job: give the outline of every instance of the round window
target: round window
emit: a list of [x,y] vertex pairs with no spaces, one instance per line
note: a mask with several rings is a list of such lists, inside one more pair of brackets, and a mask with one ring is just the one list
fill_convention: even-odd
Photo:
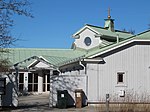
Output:
[[90,37],[86,37],[84,41],[84,42],[86,46],[90,46],[92,41],[91,42],[91,38]]

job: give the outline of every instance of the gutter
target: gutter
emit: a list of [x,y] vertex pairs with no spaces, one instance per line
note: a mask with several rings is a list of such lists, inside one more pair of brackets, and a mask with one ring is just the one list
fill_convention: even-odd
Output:
[[[86,66],[81,62],[85,60],[83,59],[79,61],[79,65],[80,65],[84,68],[85,72],[86,80],[86,89],[85,87],[86,91],[85,93],[87,97],[88,95],[88,79],[87,70]],[[86,103],[87,105],[88,100],[87,98]]]

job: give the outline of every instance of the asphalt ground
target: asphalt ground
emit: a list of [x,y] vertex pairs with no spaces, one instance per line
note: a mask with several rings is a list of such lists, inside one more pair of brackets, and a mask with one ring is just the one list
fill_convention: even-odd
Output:
[[39,94],[37,95],[21,96],[19,98],[19,106],[16,108],[9,108],[11,107],[4,108],[2,109],[1,107],[0,111],[3,112],[102,112],[99,109],[93,106],[89,106],[81,108],[75,108],[75,107],[64,109],[53,108],[49,108],[49,94]]

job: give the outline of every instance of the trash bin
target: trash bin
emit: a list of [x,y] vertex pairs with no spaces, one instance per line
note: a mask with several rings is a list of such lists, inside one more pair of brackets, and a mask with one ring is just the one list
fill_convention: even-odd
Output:
[[82,108],[83,100],[83,90],[81,89],[76,89],[75,92],[75,96],[76,104],[76,108]]
[[66,108],[67,108],[67,101],[68,97],[67,99],[68,95],[68,91],[66,90],[57,90],[57,107],[61,109]]

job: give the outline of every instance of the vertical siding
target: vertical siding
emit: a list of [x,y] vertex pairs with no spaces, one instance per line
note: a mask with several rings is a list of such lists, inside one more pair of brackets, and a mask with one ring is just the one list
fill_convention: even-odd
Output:
[[[150,67],[149,69],[150,63],[150,46],[148,45],[135,45],[120,51],[112,54],[104,58],[105,64],[88,64],[88,72],[89,81],[88,79],[89,86],[88,84],[89,90],[89,94],[88,96],[89,100],[101,100],[99,101],[105,100],[105,96],[108,92],[109,93],[111,97],[118,95],[119,90],[125,90],[127,95],[127,93],[135,93],[140,95],[144,93],[148,94],[146,95],[150,94]],[[125,72],[124,79],[125,83],[121,85],[117,84],[117,72]]]
[[97,101],[98,99],[98,85],[99,87],[98,82],[98,78],[97,69],[97,65],[96,64],[92,64],[87,66],[88,81],[88,100],[91,101]]

